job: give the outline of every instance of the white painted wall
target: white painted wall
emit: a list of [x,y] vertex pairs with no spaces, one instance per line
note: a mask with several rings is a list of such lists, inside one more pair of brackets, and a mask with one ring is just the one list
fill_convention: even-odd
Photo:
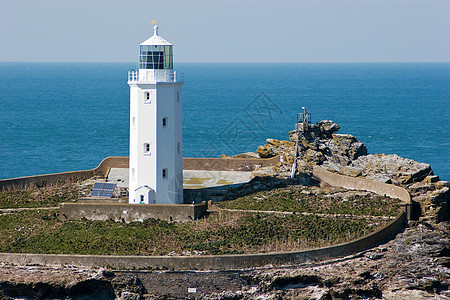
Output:
[[[173,204],[183,203],[182,174],[182,106],[181,92],[182,82],[174,82],[172,78],[166,76],[168,70],[151,70],[151,73],[155,72],[157,76],[141,76],[141,72],[147,74],[149,70],[139,70],[139,79],[135,81],[129,81],[130,89],[130,152],[129,203],[139,203],[141,194],[138,190],[145,185],[154,190],[146,203]],[[150,144],[150,154],[144,154],[144,143]],[[163,118],[167,118],[167,126],[163,128]],[[163,169],[167,169],[167,178],[163,178]],[[146,92],[150,93],[150,101],[146,100]],[[178,142],[180,150],[178,153]]]

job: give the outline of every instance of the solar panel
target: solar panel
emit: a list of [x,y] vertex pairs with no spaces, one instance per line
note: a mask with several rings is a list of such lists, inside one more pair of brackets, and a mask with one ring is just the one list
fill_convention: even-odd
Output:
[[102,197],[111,198],[113,194],[116,187],[116,184],[114,183],[104,183],[96,182],[94,185],[94,187],[90,195],[90,196],[95,197]]

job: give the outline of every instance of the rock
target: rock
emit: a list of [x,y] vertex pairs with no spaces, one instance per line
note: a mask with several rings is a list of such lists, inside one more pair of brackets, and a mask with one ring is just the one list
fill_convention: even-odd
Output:
[[320,132],[316,126],[311,126],[310,129],[299,136],[299,143],[300,147],[306,149],[319,150],[319,140],[321,140],[321,137]]
[[[450,219],[450,205],[449,207],[450,199],[450,190],[448,186],[445,186],[441,188],[432,192],[429,201],[430,204],[428,210],[425,207],[423,210],[430,212],[430,215],[434,216],[437,221],[444,221]],[[427,203],[428,198],[425,202],[423,203]]]
[[147,292],[142,282],[138,276],[133,276],[130,275],[126,276],[120,276],[116,277],[111,281],[114,289],[117,295],[119,291],[122,291],[122,296],[124,292],[128,292],[127,293],[124,297],[132,297],[130,298],[121,298],[124,299],[134,299],[132,295],[139,294],[143,294]]
[[251,158],[261,158],[261,157],[258,153],[252,152],[245,152],[247,153],[243,153],[227,157],[228,158],[246,158],[244,159]]
[[262,145],[257,148],[257,152],[261,159],[262,158],[268,158],[273,157],[279,155],[290,155],[290,152],[292,152],[294,148],[293,149],[294,145],[292,142],[286,141],[281,141],[273,139],[267,139],[265,145]]
[[431,176],[427,176],[423,181],[429,183],[434,183],[439,181],[439,177],[435,175],[429,175]]
[[343,175],[354,177],[360,176],[361,174],[361,170],[352,166],[346,166],[340,169],[339,168],[339,173]]
[[118,299],[119,300],[140,300],[142,295],[134,293],[126,291],[123,291]]
[[308,125],[308,129],[298,135],[296,130],[289,132],[289,137],[290,141],[281,141],[274,139],[267,139],[266,144],[258,147],[257,152],[260,157],[265,158],[269,158],[278,155],[283,155],[286,162],[280,165],[277,171],[286,172],[292,165],[293,159],[296,155],[295,150],[298,138],[297,163],[298,172],[311,173],[313,165],[323,165],[327,169],[335,171],[339,171],[342,167],[349,165],[352,161],[359,157],[367,154],[367,150],[364,144],[351,135],[334,133],[340,129],[339,125],[329,120],[324,120],[314,124]]
[[[433,172],[429,164],[421,163],[395,155],[375,154],[377,155],[368,155],[360,156],[350,163],[351,170],[359,170],[362,176],[368,179],[386,182],[387,178],[402,185],[420,181],[421,181]],[[342,172],[348,174],[347,170],[345,168]]]
[[277,147],[281,145],[281,142],[280,141],[275,139],[269,139],[271,138],[267,139],[266,138],[266,143],[274,147]]
[[274,166],[267,166],[269,167],[264,167],[254,170],[251,174],[251,178],[257,177],[274,176],[276,173]]
[[421,182],[417,182],[412,184],[408,186],[408,191],[410,192],[411,196],[421,195],[428,192],[429,191],[433,190],[433,186],[432,184],[428,182],[423,181]]
[[393,300],[404,299],[413,300],[434,299],[436,300],[443,299],[441,300],[448,299],[446,296],[442,295],[437,295],[437,294],[430,297],[430,293],[429,293],[425,291],[417,290],[397,290],[393,291],[383,291],[383,299],[388,300]]
[[269,158],[274,156],[270,149],[262,145],[260,145],[257,149],[256,151],[262,159],[263,158]]
[[325,159],[325,157],[322,152],[313,150],[311,149],[307,149],[304,154],[302,158],[307,164],[311,166],[314,165],[320,165]]
[[433,191],[430,198],[432,204],[437,205],[439,205],[443,203],[444,202],[448,202],[448,201],[450,198],[450,191],[449,187],[442,187],[441,189]]
[[361,156],[367,155],[367,150],[365,145],[361,142],[357,140],[354,136],[347,134],[332,134],[332,139],[325,141],[326,149],[323,153],[325,154],[324,167],[333,170],[338,171],[342,168],[348,165],[354,160]]
[[328,120],[322,120],[317,123],[317,126],[319,130],[324,137],[330,137],[332,133],[336,132],[337,131],[340,129],[340,126],[332,121]]

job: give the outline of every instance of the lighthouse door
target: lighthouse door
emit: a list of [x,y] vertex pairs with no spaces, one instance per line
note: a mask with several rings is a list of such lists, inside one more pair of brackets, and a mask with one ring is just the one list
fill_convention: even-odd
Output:
[[147,186],[142,186],[136,190],[135,193],[135,203],[140,204],[155,204],[156,202],[155,191],[151,188]]

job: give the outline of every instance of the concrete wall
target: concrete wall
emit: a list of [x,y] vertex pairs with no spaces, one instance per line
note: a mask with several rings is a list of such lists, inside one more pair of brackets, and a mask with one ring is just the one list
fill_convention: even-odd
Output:
[[41,254],[0,253],[0,262],[4,262],[21,265],[47,265],[56,266],[71,265],[120,269],[158,269],[181,270],[210,270],[233,269],[251,268],[269,265],[286,265],[317,260],[321,260],[348,255],[372,247],[389,239],[404,227],[405,217],[403,211],[397,218],[383,228],[372,234],[350,242],[332,246],[301,251],[260,254],[204,256],[120,256],[94,255],[65,255]]
[[207,204],[204,202],[199,204],[139,204],[117,203],[61,203],[59,206],[59,217],[61,221],[72,219],[79,220],[83,218],[94,220],[105,221],[111,219],[128,223],[130,222],[141,221],[151,218],[164,220],[170,222],[182,222],[191,221],[199,218],[205,214],[207,210]]
[[[95,169],[49,174],[32,176],[0,180],[0,191],[18,188],[33,188],[31,187],[47,184],[57,184],[63,182],[71,182],[83,180],[95,176],[99,176],[103,177],[107,175],[110,168],[129,168],[129,157],[106,157]],[[183,158],[183,169],[190,170],[215,170],[238,171],[252,171],[260,167],[275,165],[279,160],[279,156],[267,159],[250,159],[216,158]]]
[[373,192],[380,195],[400,199],[405,210],[408,221],[411,217],[411,200],[410,195],[407,190],[401,187],[390,184],[374,181],[362,178],[358,178],[346,176],[330,172],[319,166],[314,166],[313,175],[318,178],[322,182],[324,182],[334,186],[342,187],[348,189],[363,190]]
[[129,166],[129,158],[127,157],[119,157],[111,156],[113,157],[108,157],[103,160],[94,170],[95,174],[98,176],[106,176],[109,171],[110,168],[128,168]]
[[96,176],[100,176],[102,177],[106,175],[111,167],[122,168],[128,168],[128,157],[107,157],[95,168],[90,170],[86,170],[67,172],[50,174],[31,176],[0,180],[0,190],[8,190],[18,188],[31,188],[37,186],[48,184],[57,184],[67,182],[72,182],[84,180]]

